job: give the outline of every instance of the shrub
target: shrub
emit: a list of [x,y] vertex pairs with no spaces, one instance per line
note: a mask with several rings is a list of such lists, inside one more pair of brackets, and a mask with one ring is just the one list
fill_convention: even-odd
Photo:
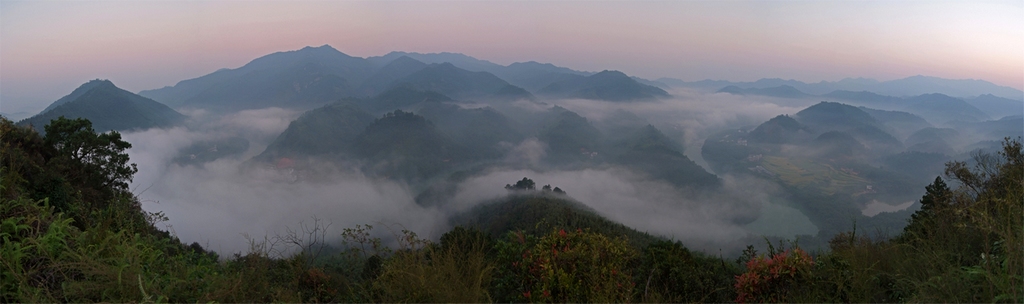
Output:
[[439,246],[416,238],[415,234],[405,231],[400,243],[405,249],[397,252],[382,264],[377,277],[372,283],[375,300],[386,302],[448,302],[475,303],[492,301],[487,289],[490,284],[493,267],[486,258],[487,244],[484,238],[471,237],[476,235],[483,236],[482,232],[472,233],[460,230],[441,238],[446,246]]
[[690,251],[679,242],[660,241],[652,244],[644,249],[640,262],[639,273],[635,273],[635,280],[639,295],[639,299],[644,302],[726,302],[736,298],[732,286],[734,278],[739,272],[732,263],[726,263],[721,259],[708,257]]
[[747,271],[736,277],[735,287],[737,295],[736,302],[742,303],[753,302],[784,302],[791,301],[790,295],[798,292],[809,283],[814,262],[808,254],[799,248],[795,248],[774,254],[770,258],[763,256],[758,256],[748,261],[746,265]]
[[630,262],[638,255],[625,239],[610,239],[600,234],[577,229],[574,233],[559,229],[538,239],[524,237],[522,233],[510,233],[506,239],[498,243],[498,262],[501,266],[499,275],[503,280],[497,285],[502,297],[499,301],[564,302],[625,302],[630,300],[635,285],[632,281]]

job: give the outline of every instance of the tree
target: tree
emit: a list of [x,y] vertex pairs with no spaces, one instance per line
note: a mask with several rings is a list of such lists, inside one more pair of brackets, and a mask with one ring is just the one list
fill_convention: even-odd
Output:
[[536,185],[534,181],[525,177],[514,185],[507,184],[504,189],[511,190],[535,190],[535,185]]
[[136,164],[128,164],[129,157],[125,150],[131,148],[131,144],[121,139],[121,134],[115,131],[98,134],[93,129],[90,121],[82,118],[70,119],[59,117],[44,127],[46,133],[43,139],[44,143],[56,151],[53,157],[47,160],[46,166],[58,173],[75,191],[82,204],[75,206],[65,206],[66,211],[78,210],[70,213],[75,214],[76,223],[83,225],[91,221],[90,215],[93,211],[106,210],[114,201],[127,200],[133,212],[141,210],[136,198],[131,195],[128,186],[137,170]]
[[928,233],[927,228],[933,226],[933,222],[936,218],[941,209],[950,205],[949,201],[952,195],[951,191],[944,182],[941,177],[936,177],[934,182],[926,187],[926,194],[920,199],[921,209],[912,214],[910,222],[904,229],[904,234],[917,234],[918,237],[927,238]]
[[71,161],[82,164],[84,171],[81,177],[99,177],[99,182],[104,186],[109,186],[119,189],[127,190],[133,176],[138,170],[135,164],[128,164],[128,155],[124,150],[130,148],[132,144],[121,139],[121,134],[116,131],[97,134],[92,128],[92,123],[82,118],[71,120],[61,117],[50,122],[45,128],[46,134],[43,138],[44,142],[56,148],[58,157]]
[[[960,161],[947,163],[945,177],[960,184],[955,190],[949,190],[940,178],[926,188],[927,193],[921,200],[922,208],[913,215],[910,223],[897,241],[910,244],[913,253],[928,253],[914,257],[922,260],[925,266],[914,268],[912,273],[920,283],[913,301],[933,302],[956,297],[961,300],[976,302],[1020,302],[1024,295],[1024,251],[1024,219],[1021,215],[1024,211],[1024,149],[1019,141],[1007,138],[998,154],[974,154],[973,165]],[[944,280],[932,280],[940,275]],[[948,291],[963,291],[951,295]]]

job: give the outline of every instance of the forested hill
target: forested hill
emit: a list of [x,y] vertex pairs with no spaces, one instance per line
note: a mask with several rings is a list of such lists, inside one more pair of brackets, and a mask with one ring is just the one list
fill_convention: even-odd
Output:
[[582,229],[613,237],[621,237],[630,241],[631,245],[641,248],[666,239],[630,228],[622,224],[606,219],[587,206],[570,198],[561,190],[555,191],[550,186],[540,189],[513,189],[509,196],[485,203],[463,214],[458,215],[452,220],[455,225],[479,229],[495,237],[500,237],[511,231],[521,231],[532,234],[542,234],[558,229]]
[[119,131],[138,130],[156,127],[167,127],[181,124],[186,120],[185,116],[160,103],[124,90],[117,87],[111,82],[107,80],[94,80],[84,84],[68,95],[56,101],[41,113],[19,122],[19,125],[32,126],[38,131],[43,131],[42,127],[58,117],[77,118],[83,118],[92,121],[94,128],[101,131],[115,130]]

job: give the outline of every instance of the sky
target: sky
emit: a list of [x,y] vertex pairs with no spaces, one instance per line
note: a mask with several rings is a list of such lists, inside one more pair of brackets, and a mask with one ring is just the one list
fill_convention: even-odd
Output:
[[0,1],[0,113],[36,112],[90,79],[109,79],[120,87],[133,92],[167,86],[223,68],[236,68],[265,54],[328,44],[346,54],[359,57],[378,56],[393,51],[422,52],[457,52],[504,65],[524,61],[540,61],[585,71],[616,70],[648,79],[669,77],[692,81],[706,79],[749,81],[765,78],[795,79],[807,82],[834,81],[849,77],[866,77],[885,81],[918,75],[957,79],[980,79],[1019,89],[1024,88],[1024,1],[601,1],[199,1],[4,1]]

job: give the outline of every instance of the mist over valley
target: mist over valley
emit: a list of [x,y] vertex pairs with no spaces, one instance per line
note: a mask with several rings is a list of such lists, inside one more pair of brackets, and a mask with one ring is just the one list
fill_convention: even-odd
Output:
[[[689,247],[732,254],[762,237],[800,239],[811,249],[856,223],[867,231],[892,234],[902,229],[931,177],[942,173],[944,162],[968,159],[971,153],[995,151],[1001,138],[1021,136],[1021,115],[992,118],[971,103],[996,113],[1012,113],[1024,103],[990,95],[960,98],[935,93],[909,97],[890,97],[871,92],[812,95],[790,86],[757,88],[773,81],[731,84],[711,91],[693,83],[642,80],[616,71],[586,72],[532,62],[503,66],[456,53],[426,54],[393,52],[381,57],[353,58],[327,45],[269,54],[236,69],[228,69],[136,95],[117,89],[110,81],[90,81],[38,115],[18,123],[38,128],[53,116],[90,118],[97,130],[119,130],[133,146],[128,155],[140,168],[131,185],[146,210],[164,212],[169,220],[161,225],[179,238],[227,253],[248,250],[248,236],[274,235],[316,217],[340,227],[368,224],[398,225],[436,239],[475,207],[511,194],[501,186],[524,177],[565,190],[563,198],[591,208],[597,215],[658,237],[682,241]],[[179,111],[166,114],[141,114],[131,107],[101,109],[96,98],[106,91],[121,92],[136,102],[163,103]],[[980,86],[975,82],[963,82],[963,92]],[[942,86],[955,81],[929,78]],[[102,110],[96,115],[74,107]],[[125,126],[128,117],[141,121]]]
[[2,1],[0,9],[0,245],[0,302],[376,302],[465,303],[504,302],[1022,302],[1024,281],[1024,97],[1019,50],[1024,47],[1019,3],[731,2],[348,2],[44,2]]

